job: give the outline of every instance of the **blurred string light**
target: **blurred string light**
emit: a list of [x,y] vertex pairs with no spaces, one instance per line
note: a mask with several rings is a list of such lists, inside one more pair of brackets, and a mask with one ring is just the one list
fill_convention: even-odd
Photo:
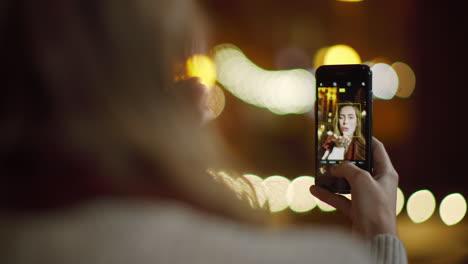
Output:
[[442,201],[440,205],[439,212],[441,218],[444,223],[449,226],[454,225],[461,221],[464,217],[467,211],[467,204],[465,198],[459,193],[455,193],[446,196]]
[[278,71],[268,71],[261,68],[256,65],[245,56],[240,49],[233,45],[229,44],[222,44],[214,48],[214,57],[217,73],[217,78],[220,83],[234,95],[247,103],[266,108],[272,112],[278,114],[297,114],[309,112],[313,107],[315,99],[315,77],[308,71],[301,69]]
[[404,195],[401,189],[398,186],[397,190],[397,194],[396,211],[396,215],[399,215],[401,212],[404,206]]
[[421,190],[412,194],[409,198],[407,202],[407,212],[410,219],[415,223],[421,223],[427,220],[431,217],[435,210],[436,206],[436,201],[434,195],[428,190]]
[[287,201],[291,210],[297,213],[302,213],[310,211],[316,207],[317,203],[315,197],[311,194],[309,190],[311,186],[315,184],[315,179],[310,176],[301,176],[294,179],[289,186],[287,193]]
[[214,63],[212,59],[205,55],[197,54],[192,56],[187,60],[186,65],[187,75],[190,77],[198,77],[201,83],[209,89],[213,88],[216,81],[216,68]]
[[402,98],[409,98],[412,94],[415,89],[416,83],[416,79],[414,71],[412,70],[410,66],[403,62],[395,62],[391,66],[397,74],[398,76],[399,82],[399,86],[396,92],[396,96]]
[[288,203],[286,198],[286,194],[290,184],[290,180],[282,176],[276,175],[266,178],[263,182],[266,190],[267,198],[271,212],[279,212],[284,210],[288,207]]
[[[300,176],[291,181],[285,177],[276,175],[268,177],[264,179],[254,174],[244,174],[243,177],[249,181],[254,188],[258,201],[261,206],[268,202],[271,212],[280,212],[289,207],[292,212],[299,213],[303,213],[308,212],[317,207],[324,212],[331,212],[337,210],[334,207],[314,197],[309,191],[310,186],[315,184],[315,178],[311,176]],[[429,219],[434,213],[436,206],[436,201],[434,195],[428,190],[421,190],[414,193],[408,198],[407,205],[407,213],[410,219],[415,223],[421,223]],[[462,221],[466,214],[467,210],[467,203],[464,197],[459,193],[453,193],[445,197],[440,204],[439,213],[442,220],[448,226],[454,225]],[[245,192],[245,183],[238,179],[232,179],[224,170],[216,173],[216,177],[221,177],[226,184],[234,191],[240,193]],[[398,187],[397,194],[396,216],[400,214],[405,204],[403,191]],[[343,194],[341,195],[351,200],[352,198],[351,194]]]

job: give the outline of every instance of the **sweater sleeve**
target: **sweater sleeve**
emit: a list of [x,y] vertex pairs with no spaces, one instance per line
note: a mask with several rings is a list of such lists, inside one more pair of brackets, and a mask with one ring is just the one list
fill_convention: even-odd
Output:
[[380,234],[376,236],[371,240],[371,250],[372,258],[374,259],[374,263],[379,264],[407,264],[407,257],[405,249],[401,241],[395,236],[388,234]]

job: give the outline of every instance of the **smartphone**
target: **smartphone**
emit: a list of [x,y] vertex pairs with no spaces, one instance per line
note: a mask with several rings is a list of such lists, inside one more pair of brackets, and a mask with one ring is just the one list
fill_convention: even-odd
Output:
[[315,152],[316,184],[335,193],[350,193],[351,189],[349,183],[344,179],[331,176],[329,172],[331,167],[341,163],[346,160],[365,170],[372,172],[372,155],[371,151],[372,135],[372,73],[369,66],[361,64],[353,64],[349,65],[328,65],[320,66],[315,72],[316,83],[315,128]]

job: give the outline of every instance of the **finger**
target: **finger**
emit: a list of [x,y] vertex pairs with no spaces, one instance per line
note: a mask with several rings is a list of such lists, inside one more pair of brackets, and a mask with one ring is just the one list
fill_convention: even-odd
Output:
[[338,210],[345,214],[346,216],[350,217],[351,205],[351,201],[345,197],[341,195],[335,194],[325,189],[319,187],[313,184],[310,188],[310,192],[316,197],[322,201],[334,207]]
[[381,183],[390,184],[394,185],[398,183],[398,175],[395,170],[387,153],[383,144],[375,138],[373,138],[372,146],[373,150],[373,155],[374,171],[376,176],[376,180]]
[[348,181],[351,186],[351,188],[356,185],[358,180],[363,179],[368,179],[372,178],[369,172],[366,171],[347,161],[346,161],[342,163],[343,164],[332,166],[330,169],[330,174],[335,177],[344,178]]

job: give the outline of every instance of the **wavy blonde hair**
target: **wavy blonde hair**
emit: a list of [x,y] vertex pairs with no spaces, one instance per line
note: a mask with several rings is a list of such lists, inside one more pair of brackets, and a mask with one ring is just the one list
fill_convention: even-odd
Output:
[[[18,208],[41,207],[39,200],[32,204],[27,198],[33,195],[60,202],[64,206],[103,195],[127,198],[160,199],[175,199],[210,212],[248,222],[262,222],[264,213],[250,210],[249,206],[228,192],[226,187],[215,182],[206,172],[208,167],[223,168],[232,166],[231,159],[223,150],[223,142],[214,131],[200,125],[194,110],[183,90],[191,87],[176,89],[173,82],[174,65],[183,62],[196,46],[201,17],[199,9],[194,1],[184,0],[135,1],[25,0],[4,1],[0,20],[2,40],[0,50],[3,60],[0,129],[1,154],[4,158],[0,166],[0,172],[7,182],[0,187],[2,208]],[[255,201],[254,193],[248,190],[245,194]],[[89,188],[81,195],[79,188]]]

